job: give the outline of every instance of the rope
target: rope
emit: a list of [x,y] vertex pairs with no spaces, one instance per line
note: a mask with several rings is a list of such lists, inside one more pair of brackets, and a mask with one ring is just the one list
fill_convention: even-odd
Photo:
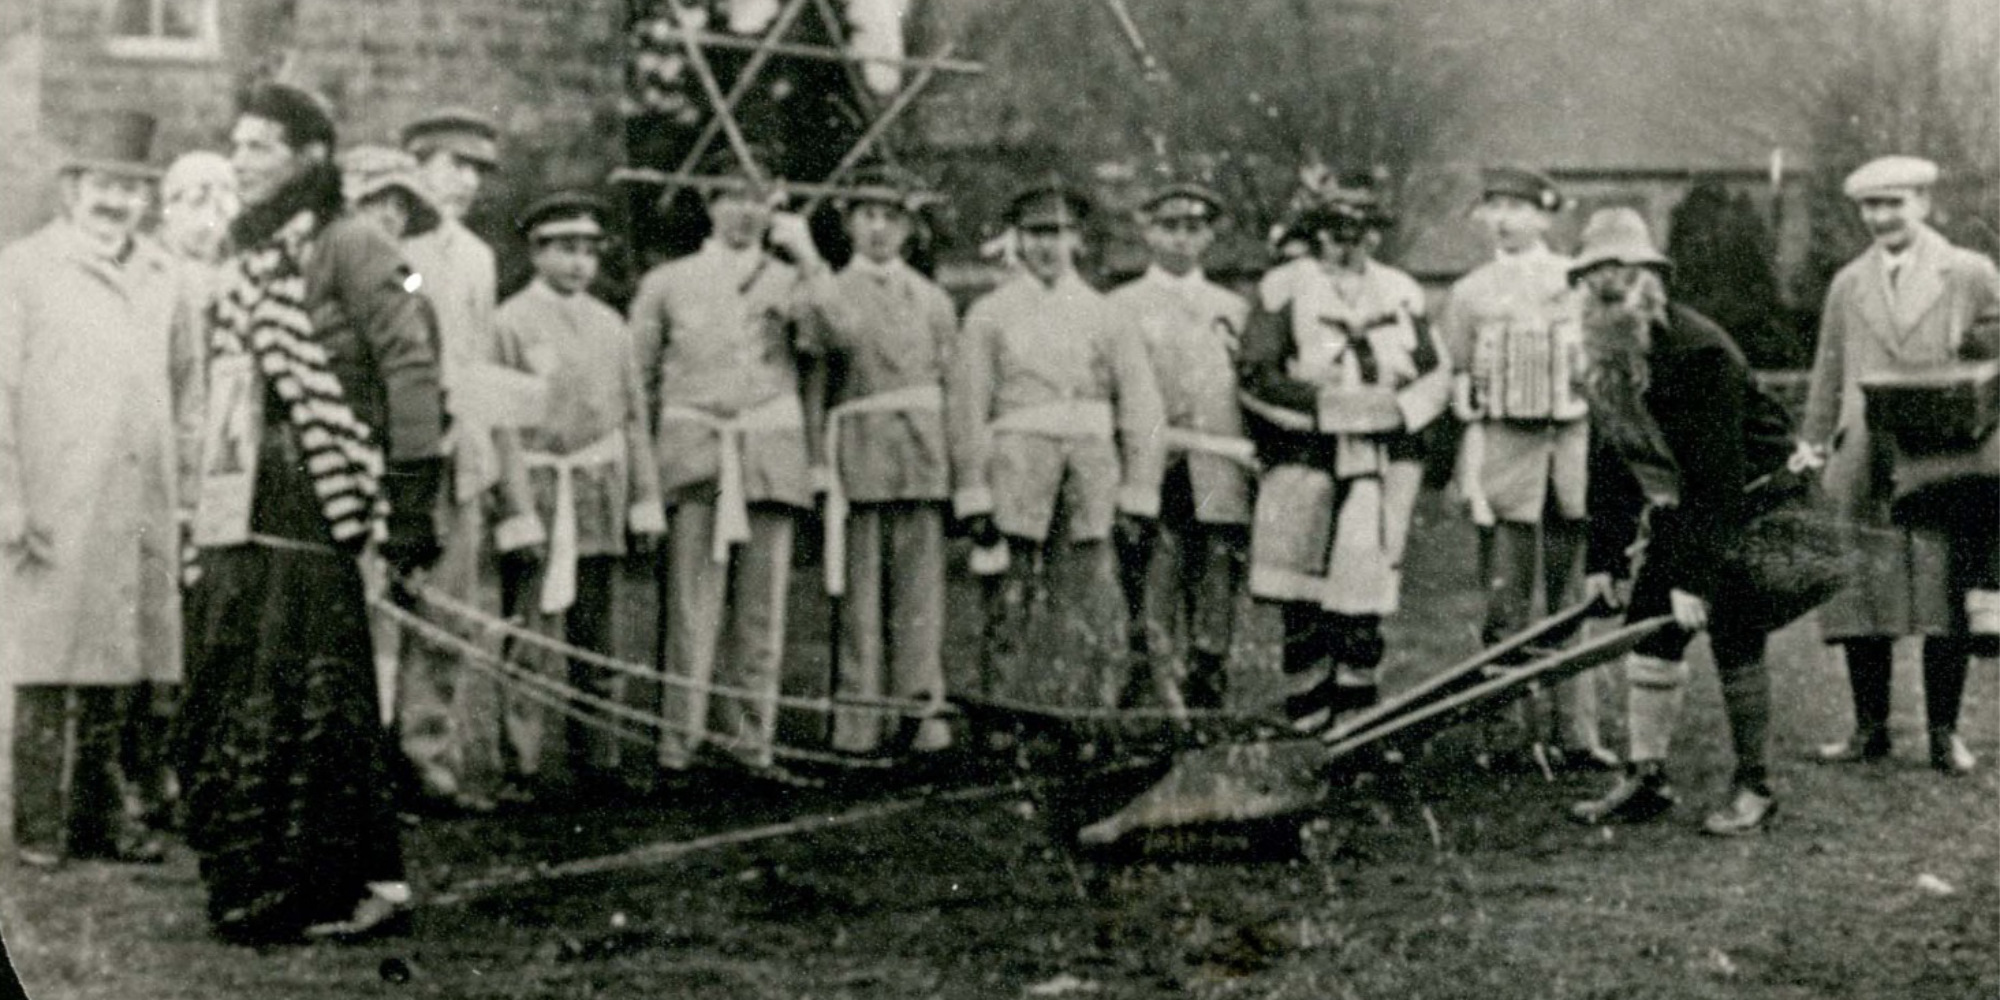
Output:
[[[700,736],[704,741],[731,748],[758,749],[757,744],[728,734],[697,729],[582,690],[496,655],[446,628],[378,598],[374,605],[401,625],[455,651],[484,672],[521,687],[539,688],[543,697],[570,703],[558,710],[588,727],[650,744],[648,738],[635,735],[599,717],[575,709],[575,704],[592,707],[608,716],[628,720],[650,728],[687,737]],[[809,750],[772,743],[771,754],[785,759],[857,769],[881,769],[893,766],[892,762]]]
[[[633,661],[623,660],[573,645],[545,635],[516,622],[497,617],[428,586],[416,594],[428,606],[449,614],[471,627],[484,632],[495,632],[534,648],[645,681],[690,692],[700,692],[719,697],[747,701],[765,701],[767,696],[747,689],[678,677]],[[778,695],[777,706],[827,714],[837,710],[856,709],[886,714],[928,719],[939,714],[940,706],[919,700],[866,696],[844,696],[839,699]]]

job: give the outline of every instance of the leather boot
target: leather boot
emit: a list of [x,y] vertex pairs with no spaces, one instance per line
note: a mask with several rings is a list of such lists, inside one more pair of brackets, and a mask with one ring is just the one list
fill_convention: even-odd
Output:
[[1848,739],[1819,746],[1812,754],[1813,761],[1825,764],[1866,763],[1878,762],[1888,759],[1891,753],[1891,742],[1887,728],[1882,726],[1859,727]]
[[1740,786],[1735,789],[1730,805],[1709,815],[1704,819],[1703,832],[1713,836],[1740,836],[1763,830],[1776,810],[1776,802],[1768,790]]
[[1570,814],[1575,821],[1589,825],[1616,823],[1644,823],[1662,816],[1677,804],[1678,796],[1667,781],[1663,763],[1658,760],[1631,763],[1613,787],[1602,797],[1577,803],[1571,807]]
[[1930,766],[1944,775],[1956,777],[1971,773],[1977,765],[1977,759],[1958,736],[1953,728],[1932,728],[1929,733]]

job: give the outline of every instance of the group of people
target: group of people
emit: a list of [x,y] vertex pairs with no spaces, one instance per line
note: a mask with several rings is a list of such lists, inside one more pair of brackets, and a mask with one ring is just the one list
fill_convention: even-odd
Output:
[[[1904,157],[1870,163],[1847,183],[1878,243],[1834,283],[1802,437],[1764,400],[1729,335],[1671,298],[1672,266],[1629,208],[1595,214],[1573,258],[1546,243],[1565,198],[1541,172],[1489,168],[1474,215],[1491,234],[1496,257],[1455,284],[1435,325],[1418,282],[1374,257],[1392,217],[1370,184],[1310,173],[1274,265],[1247,300],[1202,273],[1225,200],[1197,182],[1163,183],[1137,209],[1152,266],[1106,295],[1077,271],[1094,199],[1057,175],[1034,180],[1007,202],[1011,271],[965,313],[904,257],[930,189],[886,164],[858,174],[837,204],[853,258],[836,271],[773,179],[730,155],[703,171],[708,241],[645,274],[624,314],[592,295],[615,216],[591,191],[551,191],[518,219],[535,277],[500,302],[493,253],[461,220],[501,153],[496,124],[458,109],[409,123],[399,145],[340,149],[331,112],[314,94],[273,82],[249,90],[230,132],[230,155],[189,154],[160,178],[161,229],[140,233],[156,178],[144,116],[118,116],[62,167],[62,218],[0,253],[0,679],[21,691],[16,740],[61,743],[56,855],[142,861],[160,856],[141,819],[173,794],[221,936],[247,942],[356,937],[392,927],[411,902],[399,846],[398,790],[448,809],[479,812],[561,780],[615,790],[620,769],[598,727],[574,722],[553,740],[546,704],[462,663],[465,647],[370,616],[372,587],[414,612],[446,603],[588,651],[607,652],[621,559],[654,554],[662,619],[659,765],[789,783],[777,736],[794,540],[816,510],[826,539],[824,590],[838,597],[834,749],[852,754],[924,754],[965,738],[943,715],[948,536],[965,534],[984,596],[977,697],[1026,708],[1224,709],[1240,592],[1282,608],[1286,720],[1307,732],[1374,703],[1431,425],[1449,413],[1466,425],[1457,488],[1480,527],[1488,641],[1519,631],[1546,605],[1582,598],[1675,622],[1627,660],[1629,752],[1612,791],[1574,809],[1582,822],[1652,819],[1674,801],[1663,771],[1697,633],[1711,634],[1738,761],[1732,800],[1703,824],[1720,836],[1759,830],[1771,814],[1762,620],[1730,584],[1727,557],[1755,512],[1745,489],[1775,469],[1817,467],[1874,565],[1827,618],[1829,638],[1846,643],[1858,731],[1829,761],[1886,757],[1889,640],[1923,633],[1932,764],[1951,774],[1974,766],[1954,728],[1976,617],[1992,617],[1994,439],[1927,457],[1925,484],[1886,477],[1896,440],[1867,430],[1866,375],[1995,355],[2000,281],[1986,259],[1950,246],[1923,222],[1936,168]],[[1597,728],[1595,680],[1563,698],[1562,761],[1617,767]],[[599,701],[618,697],[604,662],[517,647],[515,662]]]

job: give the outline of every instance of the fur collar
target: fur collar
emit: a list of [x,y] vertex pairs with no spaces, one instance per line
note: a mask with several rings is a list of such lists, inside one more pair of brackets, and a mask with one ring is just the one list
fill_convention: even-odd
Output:
[[230,241],[238,251],[268,241],[284,225],[301,213],[312,212],[317,216],[315,231],[339,216],[343,205],[339,170],[331,163],[321,162],[310,166],[266,201],[246,206],[230,227]]

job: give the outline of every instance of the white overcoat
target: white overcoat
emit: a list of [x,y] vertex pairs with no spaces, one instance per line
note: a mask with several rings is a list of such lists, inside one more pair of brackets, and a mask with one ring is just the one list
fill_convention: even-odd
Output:
[[121,264],[96,253],[72,225],[59,220],[0,251],[0,535],[13,537],[22,523],[44,532],[53,545],[49,564],[28,566],[0,554],[0,683],[102,685],[179,680],[181,668],[174,473],[174,424],[169,385],[169,332],[176,282],[165,254],[142,240]]

